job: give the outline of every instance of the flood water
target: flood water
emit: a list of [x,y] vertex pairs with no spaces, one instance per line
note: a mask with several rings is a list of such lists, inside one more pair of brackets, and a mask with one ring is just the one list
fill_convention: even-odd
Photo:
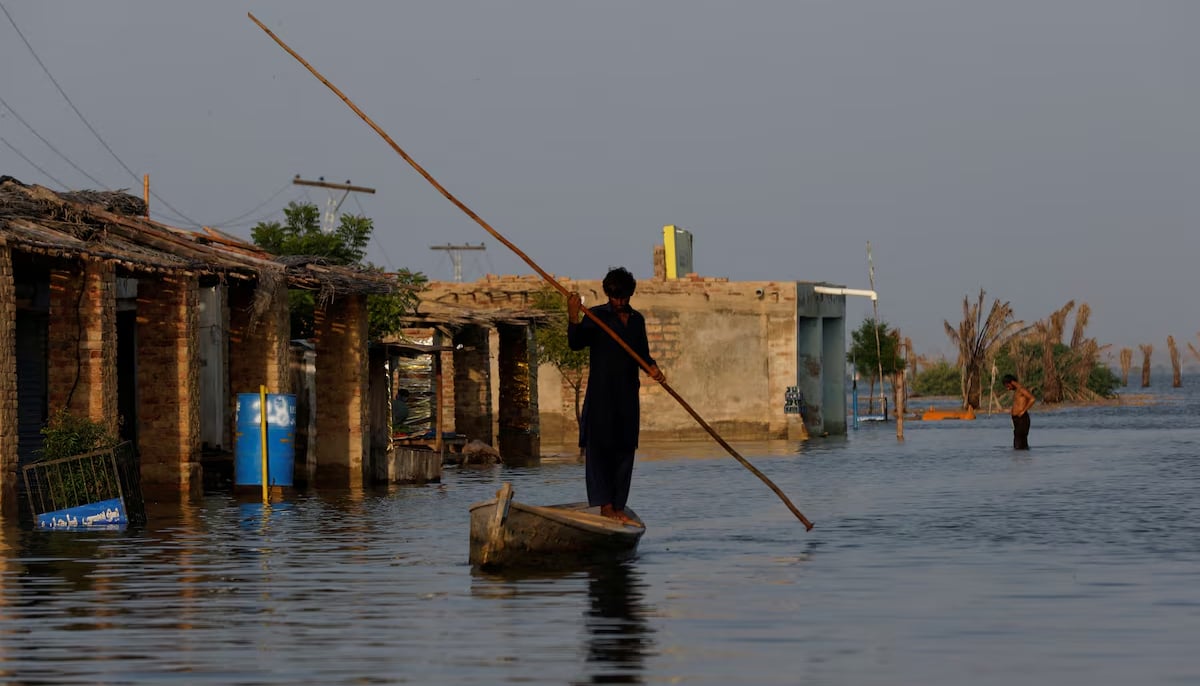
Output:
[[1005,415],[955,422],[906,422],[906,441],[897,443],[894,424],[867,424],[843,438],[735,446],[783,489],[817,527],[808,533],[765,486],[710,441],[643,447],[630,504],[649,523],[637,558],[623,564],[516,577],[475,573],[467,564],[467,507],[512,480],[519,500],[544,504],[582,499],[583,465],[565,458],[528,469],[447,470],[441,485],[302,495],[268,510],[218,492],[187,508],[155,508],[145,529],[94,533],[20,531],[9,522],[0,529],[0,682],[27,684],[502,684],[1167,684],[1200,683],[1200,390],[1160,390],[1154,405],[1048,411],[1035,407],[1029,453],[1011,451],[1011,425]]

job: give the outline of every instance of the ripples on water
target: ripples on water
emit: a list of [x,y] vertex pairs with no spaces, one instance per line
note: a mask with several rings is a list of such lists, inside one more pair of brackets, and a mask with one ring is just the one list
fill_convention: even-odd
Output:
[[1158,406],[1035,411],[1030,453],[1011,452],[1011,425],[1003,414],[970,422],[906,423],[906,441],[897,443],[893,425],[868,424],[845,438],[735,446],[778,484],[818,526],[808,534],[765,486],[707,441],[644,447],[631,503],[650,525],[637,558],[625,564],[516,576],[475,573],[467,564],[467,505],[491,496],[501,480],[514,481],[519,499],[542,503],[578,500],[582,492],[582,466],[567,458],[529,469],[448,470],[443,484],[359,493],[314,493],[268,509],[217,492],[186,508],[157,507],[143,530],[99,533],[0,531],[0,679],[9,683],[350,684],[640,683],[759,684],[1137,684],[1200,683],[1200,477],[1200,393],[1161,391]]

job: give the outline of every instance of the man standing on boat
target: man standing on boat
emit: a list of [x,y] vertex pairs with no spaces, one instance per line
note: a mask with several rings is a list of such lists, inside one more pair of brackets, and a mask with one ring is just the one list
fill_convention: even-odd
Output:
[[[572,292],[568,298],[568,344],[574,350],[590,348],[589,375],[582,413],[579,444],[585,455],[585,471],[589,505],[600,506],[602,515],[625,522],[633,521],[624,511],[628,497],[640,427],[639,366],[632,356],[590,318],[582,315],[580,294]],[[643,315],[630,307],[629,302],[636,289],[636,280],[628,270],[619,266],[608,271],[601,285],[609,302],[590,308],[590,312],[602,321],[650,366],[652,378],[661,382],[665,377],[649,353],[645,320]]]
[[1031,423],[1028,411],[1036,401],[1033,394],[1017,380],[1013,374],[1006,374],[1002,379],[1004,387],[1013,392],[1011,413],[1014,430],[1014,450],[1029,450],[1028,438]]

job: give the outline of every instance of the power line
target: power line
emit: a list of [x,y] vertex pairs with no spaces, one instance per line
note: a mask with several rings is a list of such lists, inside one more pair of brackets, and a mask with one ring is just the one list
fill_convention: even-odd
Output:
[[[394,264],[388,255],[381,242],[379,241],[376,233],[372,230],[372,240],[377,248],[383,256],[386,264],[392,272],[397,271]],[[361,216],[366,217],[367,213],[358,199],[357,195],[353,196],[354,201],[360,212]]]
[[[71,108],[88,129],[117,162],[137,181],[141,179],[115,152],[91,124],[69,97],[40,58],[15,21],[4,5],[0,2],[0,9],[7,18],[35,60]],[[181,218],[196,226],[201,225],[185,215],[152,190],[150,190],[150,195]]]
[[277,210],[272,210],[268,212],[253,218],[218,226],[218,228],[248,228],[256,226],[261,223],[271,219],[277,215]]
[[53,181],[62,189],[69,189],[69,187],[33,161],[5,139],[0,136],[0,142],[5,145],[24,160],[44,175]]
[[82,175],[89,179],[94,184],[107,190],[111,190],[109,187],[90,175],[59,150],[43,136],[0,96],[0,105],[6,109],[21,123],[27,128],[40,140],[56,154]]
[[278,196],[292,186],[291,182],[286,183],[269,197],[251,209],[243,213],[219,223],[211,225],[217,227],[234,223],[254,213],[272,201]]

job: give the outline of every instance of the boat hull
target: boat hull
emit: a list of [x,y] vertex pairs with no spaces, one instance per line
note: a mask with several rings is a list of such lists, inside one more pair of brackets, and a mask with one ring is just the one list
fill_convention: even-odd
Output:
[[639,518],[630,508],[625,510],[639,525],[631,525],[601,516],[598,508],[589,508],[586,503],[539,506],[512,501],[507,503],[507,512],[497,515],[498,499],[473,504],[470,508],[470,564],[484,568],[544,568],[631,557],[646,529]]

